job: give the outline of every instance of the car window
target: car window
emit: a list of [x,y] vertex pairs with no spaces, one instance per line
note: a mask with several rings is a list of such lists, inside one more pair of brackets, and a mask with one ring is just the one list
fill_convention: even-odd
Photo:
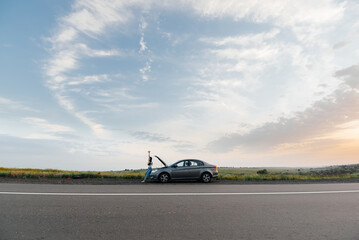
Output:
[[188,161],[190,162],[190,166],[198,166],[198,162],[196,161]]
[[192,165],[192,161],[186,160],[185,163],[185,167],[193,166]]
[[204,163],[200,161],[196,161],[199,167],[200,166],[204,166]]
[[186,161],[181,161],[177,163],[176,166],[179,167],[183,167],[185,162]]

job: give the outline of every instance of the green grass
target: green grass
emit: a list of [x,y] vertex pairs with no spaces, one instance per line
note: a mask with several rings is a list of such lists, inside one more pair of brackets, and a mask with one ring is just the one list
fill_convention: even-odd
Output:
[[[254,181],[303,180],[332,179],[359,179],[359,164],[352,165],[334,166],[322,168],[308,168],[304,169],[286,168],[266,168],[267,172],[262,168],[218,168],[219,174],[218,179],[223,180]],[[103,178],[126,179],[143,179],[146,169],[136,170],[114,171],[98,172],[100,171],[70,171],[54,169],[42,169],[20,168],[4,168],[0,167],[0,177],[19,178],[68,178],[72,179],[89,178]]]
[[289,180],[317,180],[322,179],[326,180],[331,179],[359,179],[359,164],[352,165],[334,166],[323,168],[299,168],[301,169],[293,168],[266,168],[267,172],[262,168],[219,168],[219,179],[228,180],[251,181],[266,181]]

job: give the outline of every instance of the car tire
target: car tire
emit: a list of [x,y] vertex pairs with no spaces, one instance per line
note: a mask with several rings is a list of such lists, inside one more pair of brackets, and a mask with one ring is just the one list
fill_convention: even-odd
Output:
[[165,183],[169,182],[170,178],[169,174],[167,173],[163,173],[161,174],[160,174],[158,178],[161,183]]
[[210,173],[206,172],[202,174],[201,178],[202,182],[207,183],[211,182],[211,177],[212,177]]

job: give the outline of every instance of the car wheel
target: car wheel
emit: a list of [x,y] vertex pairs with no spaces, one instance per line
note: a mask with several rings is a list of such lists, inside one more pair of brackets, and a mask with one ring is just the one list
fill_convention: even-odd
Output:
[[170,179],[170,177],[168,173],[163,173],[159,175],[159,181],[162,183],[167,183]]
[[209,183],[211,180],[211,174],[207,172],[205,173],[203,173],[201,179],[204,183]]

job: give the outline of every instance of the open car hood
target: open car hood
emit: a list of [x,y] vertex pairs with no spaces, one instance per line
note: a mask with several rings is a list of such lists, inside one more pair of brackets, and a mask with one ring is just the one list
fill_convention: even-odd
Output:
[[156,156],[155,156],[166,168],[167,166],[167,165],[160,157]]

